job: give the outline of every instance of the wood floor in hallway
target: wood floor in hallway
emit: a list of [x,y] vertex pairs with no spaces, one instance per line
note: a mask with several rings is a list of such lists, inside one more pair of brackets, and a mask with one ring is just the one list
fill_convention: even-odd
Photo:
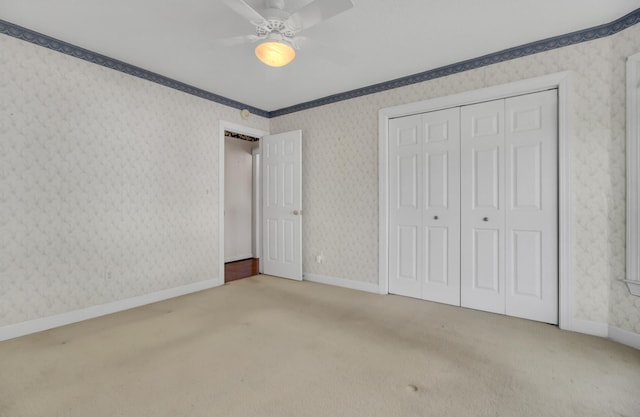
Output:
[[259,274],[259,259],[255,258],[248,259],[225,263],[225,283],[252,276]]

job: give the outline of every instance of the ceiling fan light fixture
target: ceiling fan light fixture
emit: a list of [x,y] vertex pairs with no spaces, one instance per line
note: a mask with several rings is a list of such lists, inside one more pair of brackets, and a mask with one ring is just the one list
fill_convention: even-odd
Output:
[[286,43],[277,41],[266,41],[259,44],[255,49],[255,54],[260,61],[269,66],[276,67],[281,67],[290,63],[295,57],[295,51],[291,46]]

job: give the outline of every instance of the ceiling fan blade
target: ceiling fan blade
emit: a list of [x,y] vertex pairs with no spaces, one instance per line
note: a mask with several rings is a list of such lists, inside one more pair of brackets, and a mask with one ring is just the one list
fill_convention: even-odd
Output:
[[240,15],[244,17],[250,21],[258,23],[267,20],[251,6],[243,0],[225,0],[225,4],[230,8]]
[[217,44],[224,46],[234,46],[247,43],[252,43],[257,41],[261,39],[258,35],[246,35],[244,36],[237,36],[216,41]]
[[298,31],[309,28],[323,21],[352,8],[353,4],[351,0],[316,0],[292,14],[287,21],[288,25]]

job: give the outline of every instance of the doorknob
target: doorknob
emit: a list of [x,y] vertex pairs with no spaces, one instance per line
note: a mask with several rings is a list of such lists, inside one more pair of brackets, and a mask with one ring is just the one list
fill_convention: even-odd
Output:
[[434,219],[437,220],[438,220],[438,216],[434,216]]
[[301,214],[301,211],[297,210],[294,210],[293,213],[293,215],[297,215]]
[[488,217],[484,217],[483,220],[483,221],[487,222],[489,220]]

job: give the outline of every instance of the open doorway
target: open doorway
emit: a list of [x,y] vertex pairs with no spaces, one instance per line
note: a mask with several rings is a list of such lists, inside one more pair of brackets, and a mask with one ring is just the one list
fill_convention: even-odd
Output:
[[259,137],[224,129],[224,136],[224,282],[229,282],[258,274],[260,253],[259,240],[259,209],[260,205],[259,190]]
[[[219,205],[217,206],[219,231],[219,261],[218,280],[225,283],[225,264],[239,260],[259,259],[258,272],[270,275],[302,281],[302,179],[302,159],[301,154],[302,134],[300,130],[271,135],[266,132],[220,120],[219,141]],[[253,174],[251,174],[253,204],[251,236],[253,244],[251,252],[237,252],[231,248],[225,238],[235,239],[239,229],[231,223],[226,221],[235,216],[234,209],[224,202],[231,197],[226,191],[238,188],[238,177],[226,169],[234,164],[230,159],[227,163],[225,156],[228,140],[225,135],[237,140],[252,137],[248,142],[258,142],[260,147],[251,146]],[[250,221],[246,221],[241,226],[245,227]],[[250,276],[254,270],[244,273]],[[261,171],[268,173],[263,177]]]

